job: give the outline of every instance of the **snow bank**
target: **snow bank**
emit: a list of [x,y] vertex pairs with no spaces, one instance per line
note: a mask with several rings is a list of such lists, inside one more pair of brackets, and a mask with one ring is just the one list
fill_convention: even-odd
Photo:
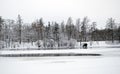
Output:
[[[57,48],[55,49],[60,48],[58,49],[62,48],[61,49],[67,48],[65,49],[71,48],[69,49],[73,48],[77,49],[75,48],[82,48],[83,44],[86,43],[88,44],[88,48],[105,48],[110,47],[108,48],[112,47],[116,47],[120,48],[120,43],[116,42],[112,43],[109,41],[95,41],[85,42],[81,42],[81,45],[80,42],[75,41],[77,40],[71,39],[71,40],[67,41],[69,40],[63,40],[59,42],[60,47],[59,45],[58,47],[58,43],[52,40],[46,40],[45,44],[44,42],[40,40],[35,42],[29,43],[23,43],[19,44],[18,42],[14,42],[11,47],[3,48],[6,49],[18,49],[16,50],[23,49],[21,50],[25,49],[29,50],[30,49],[38,49],[38,48],[42,49],[47,48],[45,49],[50,48],[48,49],[53,48]],[[39,44],[40,47],[38,47]]]
[[[117,42],[111,43],[111,41],[91,41],[89,42],[81,42],[81,46],[82,48],[82,44],[87,43],[88,44],[88,48],[101,48],[114,47],[120,47],[120,43]],[[76,46],[76,47],[80,47],[80,42],[78,42]]]

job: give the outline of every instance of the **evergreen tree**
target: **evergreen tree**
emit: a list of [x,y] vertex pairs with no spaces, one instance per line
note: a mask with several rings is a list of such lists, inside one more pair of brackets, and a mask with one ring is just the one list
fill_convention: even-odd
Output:
[[59,28],[59,24],[55,22],[53,30],[54,39],[58,44],[58,48],[59,46],[60,34]]
[[22,39],[22,23],[23,23],[20,15],[19,14],[17,19],[18,29],[18,36],[19,42],[21,45]]

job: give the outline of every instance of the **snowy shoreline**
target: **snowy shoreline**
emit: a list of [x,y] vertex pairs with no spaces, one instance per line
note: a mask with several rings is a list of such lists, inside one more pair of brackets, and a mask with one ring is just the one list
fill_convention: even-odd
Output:
[[0,57],[45,57],[58,56],[58,57],[63,56],[101,56],[101,54],[91,53],[45,53],[47,54],[43,53],[45,54],[41,53],[43,54],[37,53],[35,54],[0,54]]
[[[26,50],[22,51],[24,50],[17,50],[19,51],[15,50],[17,51],[11,50],[0,50],[0,56],[3,57],[1,56],[12,57],[23,57],[28,56],[30,57],[35,56],[33,57],[37,56],[35,57],[40,56],[99,56],[103,55],[101,56],[106,55],[117,55],[113,53],[112,54],[110,53],[114,51],[115,53],[119,53],[120,49],[118,48],[96,48],[98,49],[94,48],[90,48],[88,49],[69,49],[55,50],[28,50],[30,51]],[[118,54],[117,54],[118,56],[120,55]]]

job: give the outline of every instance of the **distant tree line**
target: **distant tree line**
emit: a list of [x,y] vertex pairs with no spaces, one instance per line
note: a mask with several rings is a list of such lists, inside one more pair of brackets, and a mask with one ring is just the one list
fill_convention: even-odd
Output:
[[[97,26],[97,24],[96,22],[92,22],[92,24],[88,18],[89,17],[85,17],[81,20],[79,17],[76,21],[76,23],[73,23],[73,21],[71,17],[69,17],[66,23],[64,21],[60,23],[54,22],[48,22],[48,24],[44,24],[44,22],[42,18],[39,19],[35,21],[30,24],[23,23],[23,21],[20,15],[18,15],[16,22],[15,20],[7,19],[2,19],[4,18],[0,17],[0,44],[1,46],[4,41],[6,43],[6,47],[8,47],[14,42],[19,42],[21,44],[22,42],[26,42],[31,43],[41,40],[44,42],[44,44],[43,42],[44,47],[54,47],[54,44],[57,44],[58,47],[66,45],[65,44],[64,40],[65,41],[75,40],[79,42],[88,41],[110,41],[114,42],[116,40],[120,42],[120,24],[115,22],[115,19],[111,18],[108,19],[106,24],[106,28],[104,29],[99,29],[95,26]],[[40,45],[38,41],[38,46]],[[49,42],[50,44],[47,43]]]

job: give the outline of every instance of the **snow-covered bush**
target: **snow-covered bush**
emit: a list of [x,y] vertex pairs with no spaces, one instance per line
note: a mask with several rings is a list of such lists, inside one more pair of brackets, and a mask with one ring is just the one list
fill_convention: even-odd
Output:
[[52,48],[55,47],[56,42],[52,39],[45,39],[44,42],[44,47],[48,48]]
[[115,40],[113,41],[115,42],[109,41],[104,42],[107,44],[113,45],[116,44],[119,44],[119,41]]
[[68,48],[68,42],[69,44],[68,40],[64,39],[65,40],[60,40],[59,43],[60,47],[66,48],[67,46]]
[[75,39],[71,39],[67,42],[69,42],[68,45],[69,43],[69,48],[75,48],[75,46],[77,42]]
[[19,42],[13,42],[11,46],[11,48],[15,48],[20,46]]
[[45,46],[43,46],[43,41],[41,40],[39,40],[35,42],[35,45],[41,48]]
[[5,42],[4,41],[0,41],[0,49],[5,47]]
[[70,39],[69,41],[67,36],[65,36],[63,37],[62,35],[60,41],[59,39],[59,44],[61,48],[75,48],[75,46],[77,42],[75,39]]

